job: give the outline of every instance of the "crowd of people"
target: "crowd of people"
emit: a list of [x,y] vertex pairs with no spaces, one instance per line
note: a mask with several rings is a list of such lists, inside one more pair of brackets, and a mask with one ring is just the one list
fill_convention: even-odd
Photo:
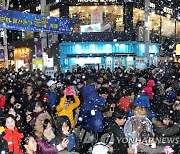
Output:
[[0,153],[31,154],[51,154],[62,153],[66,154],[70,153],[79,154],[105,154],[109,153],[118,154],[135,154],[139,153],[154,154],[180,154],[180,70],[178,65],[164,63],[157,67],[153,66],[147,67],[142,70],[131,67],[127,69],[124,67],[116,67],[113,72],[109,69],[105,70],[104,68],[97,70],[89,67],[81,68],[72,72],[68,71],[64,74],[59,71],[55,73],[53,78],[44,74],[39,69],[31,71],[21,68],[17,72],[13,69],[0,69]]

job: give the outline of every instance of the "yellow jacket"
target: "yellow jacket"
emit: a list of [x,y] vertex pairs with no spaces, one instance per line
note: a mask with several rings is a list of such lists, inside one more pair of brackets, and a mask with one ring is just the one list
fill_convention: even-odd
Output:
[[74,128],[74,123],[73,110],[79,106],[80,105],[80,101],[78,97],[79,96],[74,95],[74,97],[75,103],[69,104],[70,105],[66,108],[64,108],[64,105],[66,101],[66,97],[61,98],[60,103],[56,108],[57,112],[58,112],[58,116],[67,116],[69,119],[71,123],[71,127]]

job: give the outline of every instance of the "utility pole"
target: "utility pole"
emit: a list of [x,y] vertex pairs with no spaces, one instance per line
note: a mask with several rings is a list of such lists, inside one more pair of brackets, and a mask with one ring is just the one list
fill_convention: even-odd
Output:
[[[47,48],[47,34],[42,32],[41,35],[41,41],[42,55],[42,61],[44,58],[45,60],[44,55],[47,56],[44,51],[45,48]],[[43,15],[44,17],[45,14],[46,0],[42,0],[40,1],[41,11],[41,15]],[[45,61],[43,61],[43,66],[42,70],[44,71],[45,67],[44,69],[45,63]]]
[[146,61],[148,65],[151,65],[150,58],[149,49],[150,37],[149,33],[150,34],[149,30],[150,22],[149,17],[150,7],[149,9],[150,0],[145,0],[145,23],[144,24],[145,28],[144,33],[145,31],[145,54],[144,59],[145,57],[145,63]]
[[[4,52],[4,56],[5,66],[3,67],[8,68],[8,53],[7,38],[7,30],[5,29],[3,29],[4,33],[3,40]],[[9,6],[9,0],[2,0],[2,9],[4,10],[8,10]]]

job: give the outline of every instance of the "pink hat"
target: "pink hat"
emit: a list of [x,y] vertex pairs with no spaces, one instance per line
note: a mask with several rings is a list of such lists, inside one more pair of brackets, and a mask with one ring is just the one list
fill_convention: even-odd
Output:
[[66,93],[67,96],[72,95],[74,95],[74,92],[72,88],[71,87],[67,87],[66,89],[65,87]]

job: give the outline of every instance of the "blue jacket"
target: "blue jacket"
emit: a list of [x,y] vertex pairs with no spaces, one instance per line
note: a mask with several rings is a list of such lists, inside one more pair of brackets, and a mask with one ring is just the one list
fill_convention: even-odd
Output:
[[82,105],[80,109],[79,120],[79,124],[81,124],[83,128],[89,131],[98,132],[102,132],[103,128],[103,118],[104,120],[102,113],[101,108],[105,106],[105,102],[104,98],[103,98],[97,94],[97,92],[94,86],[92,85],[86,85],[82,87],[81,91],[82,97],[82,101],[83,99]]
[[146,108],[148,108],[149,110],[150,106],[149,97],[145,94],[140,94],[135,98],[134,105],[135,106],[140,106]]
[[49,89],[48,98],[50,106],[52,107],[56,105],[57,93],[57,91],[52,89]]

